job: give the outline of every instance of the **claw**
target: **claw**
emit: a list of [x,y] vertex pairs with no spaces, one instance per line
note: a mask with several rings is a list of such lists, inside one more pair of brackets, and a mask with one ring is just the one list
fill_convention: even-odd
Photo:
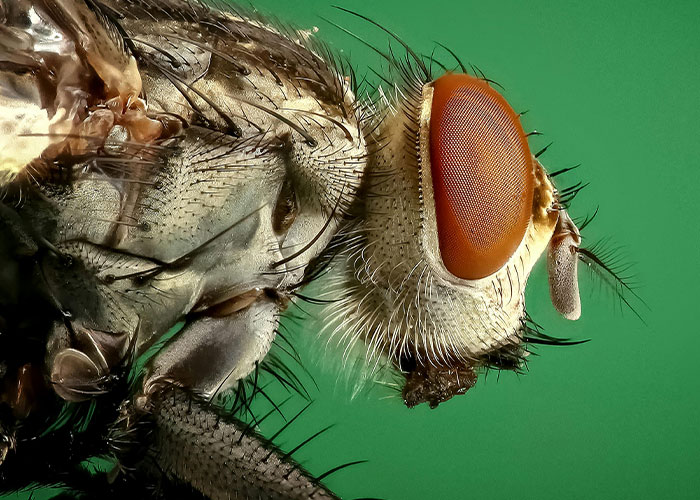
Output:
[[50,379],[55,392],[66,401],[83,401],[95,395],[106,392],[107,386],[111,379],[112,372],[124,359],[128,350],[130,336],[126,333],[115,333],[84,329],[77,329],[75,335],[76,339],[73,346],[61,349],[50,362]]
[[104,379],[104,371],[88,356],[84,353],[75,349],[69,348],[58,353],[54,359],[50,377],[54,390],[59,396],[68,401],[76,402],[85,400],[96,394],[103,392],[101,384]]

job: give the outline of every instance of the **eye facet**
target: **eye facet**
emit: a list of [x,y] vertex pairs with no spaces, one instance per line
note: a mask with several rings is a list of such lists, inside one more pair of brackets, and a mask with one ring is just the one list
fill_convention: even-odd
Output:
[[431,114],[430,137],[430,156],[439,245],[443,262],[448,271],[461,279],[479,279],[490,275],[502,267],[513,254],[523,239],[532,213],[534,179],[532,159],[525,134],[519,121],[519,117],[500,94],[493,90],[486,81],[463,74],[447,74],[435,80]]

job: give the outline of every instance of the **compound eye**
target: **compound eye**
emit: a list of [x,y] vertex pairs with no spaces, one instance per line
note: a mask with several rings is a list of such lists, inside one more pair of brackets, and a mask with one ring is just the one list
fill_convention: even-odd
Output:
[[514,253],[524,238],[532,212],[534,182],[533,163],[526,136],[519,121],[519,117],[502,97],[484,81],[465,74],[447,74],[435,80],[430,123],[430,158],[440,253],[445,267],[454,275],[463,279],[478,279],[491,275],[502,267]]

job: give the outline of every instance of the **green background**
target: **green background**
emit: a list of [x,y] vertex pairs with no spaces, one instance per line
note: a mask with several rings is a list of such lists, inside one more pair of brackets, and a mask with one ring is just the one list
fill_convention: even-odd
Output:
[[[528,285],[527,302],[530,314],[553,335],[593,339],[580,347],[539,347],[526,376],[492,372],[473,389],[432,411],[425,407],[407,411],[393,391],[381,388],[364,391],[354,398],[332,350],[320,349],[314,321],[292,326],[306,366],[315,377],[319,390],[308,384],[315,403],[277,441],[288,450],[327,424],[337,425],[294,455],[317,475],[342,462],[364,459],[370,461],[330,476],[326,482],[344,498],[425,499],[700,498],[700,398],[698,308],[699,235],[697,190],[700,186],[698,147],[700,108],[700,2],[589,1],[491,1],[289,1],[267,0],[254,3],[257,8],[303,28],[319,26],[318,36],[349,57],[362,75],[368,66],[382,68],[376,55],[318,17],[327,17],[385,48],[388,37],[372,26],[330,7],[333,2],[366,14],[398,33],[418,51],[430,54],[438,40],[507,88],[504,94],[516,111],[529,110],[523,124],[546,134],[531,141],[533,150],[555,141],[542,160],[550,171],[580,163],[584,166],[557,182],[567,185],[581,180],[592,183],[574,201],[571,214],[579,218],[599,208],[599,216],[584,232],[586,245],[607,237],[634,266],[638,291],[649,307],[636,302],[644,324],[585,272],[581,275],[583,318],[574,324],[558,318],[549,301],[544,266],[538,264]],[[305,403],[296,397],[283,407],[290,416]],[[262,429],[270,436],[283,422],[270,418]]]
[[[523,124],[546,134],[532,140],[533,149],[555,142],[541,160],[551,171],[579,163],[583,166],[557,182],[567,185],[581,180],[592,183],[573,202],[571,212],[579,218],[599,208],[599,216],[584,232],[586,245],[608,237],[630,263],[648,307],[636,304],[647,325],[619,305],[611,294],[586,272],[581,273],[583,318],[574,324],[558,318],[549,302],[544,265],[537,266],[528,285],[528,311],[554,335],[593,339],[582,346],[539,348],[526,376],[491,373],[472,390],[432,411],[427,408],[405,409],[391,391],[374,390],[351,401],[345,384],[337,384],[337,367],[326,362],[314,371],[320,387],[313,407],[284,439],[290,446],[330,422],[338,425],[298,454],[312,471],[319,472],[344,461],[367,458],[370,462],[341,472],[327,481],[344,497],[373,496],[389,499],[460,498],[524,499],[599,498],[700,498],[700,330],[697,326],[700,228],[697,219],[700,178],[700,2],[589,1],[491,1],[335,1],[299,2],[268,1],[255,4],[303,27],[319,26],[319,36],[350,57],[361,74],[368,65],[380,69],[379,58],[317,16],[329,18],[383,48],[388,38],[376,28],[329,7],[337,3],[367,15],[401,35],[414,49],[430,55],[437,40],[507,88],[504,94],[516,111],[529,110]],[[310,363],[320,355],[313,349],[307,357]],[[315,340],[314,331],[305,331],[309,344]],[[440,60],[450,59],[438,50]]]

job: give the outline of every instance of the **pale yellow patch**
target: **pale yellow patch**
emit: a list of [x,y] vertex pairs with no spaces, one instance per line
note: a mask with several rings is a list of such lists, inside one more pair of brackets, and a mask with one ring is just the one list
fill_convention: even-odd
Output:
[[[38,95],[34,103],[31,96],[25,96],[21,99],[9,92],[0,92],[0,187],[10,182],[33,160],[39,156],[50,143],[49,130],[49,120],[46,110],[41,108],[38,102]],[[0,89],[5,90],[1,85]]]

